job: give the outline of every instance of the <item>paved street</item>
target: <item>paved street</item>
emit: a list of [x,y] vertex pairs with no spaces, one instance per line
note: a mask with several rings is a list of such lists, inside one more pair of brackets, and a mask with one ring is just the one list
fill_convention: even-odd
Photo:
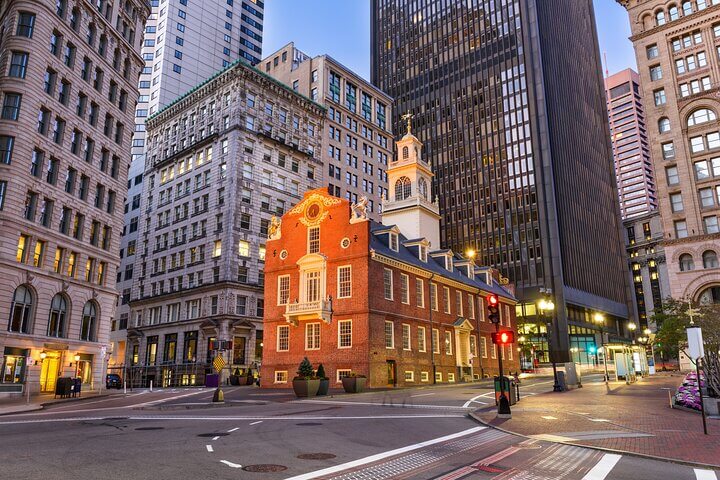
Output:
[[[335,395],[321,399],[296,400],[291,393],[260,390],[252,386],[227,389],[225,406],[209,407],[212,389],[172,389],[150,392],[141,392],[50,406],[40,412],[0,416],[0,445],[5,459],[3,469],[8,478],[43,479],[51,475],[62,478],[95,479],[110,475],[119,479],[211,478],[226,479],[336,478],[341,479],[431,479],[489,478],[508,479],[717,479],[716,474],[708,469],[695,470],[687,466],[516,436],[487,427],[466,416],[470,411],[490,405],[493,396],[488,383],[374,392],[356,395]],[[522,382],[523,395],[529,397],[549,391],[553,383],[547,379],[535,379]]]

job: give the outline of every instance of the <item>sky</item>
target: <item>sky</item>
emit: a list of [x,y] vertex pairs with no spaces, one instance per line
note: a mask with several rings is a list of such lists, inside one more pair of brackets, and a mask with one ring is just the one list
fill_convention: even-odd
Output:
[[[369,80],[370,60],[370,0],[266,0],[265,5],[263,56],[268,56],[293,40],[297,48],[311,56],[328,54],[363,77]],[[600,50],[607,56],[608,69],[611,74],[629,67],[636,68],[634,52],[629,40],[630,28],[627,12],[614,0],[594,0]]]

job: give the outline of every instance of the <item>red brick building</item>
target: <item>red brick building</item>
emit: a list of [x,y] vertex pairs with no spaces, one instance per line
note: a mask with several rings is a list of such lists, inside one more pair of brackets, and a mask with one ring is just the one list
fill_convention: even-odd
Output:
[[[396,225],[384,225],[367,219],[362,201],[358,206],[330,195],[323,188],[306,192],[303,200],[272,226],[267,244],[265,283],[264,345],[261,371],[264,387],[289,387],[300,362],[306,355],[315,367],[322,362],[332,385],[338,386],[341,378],[351,372],[367,375],[370,387],[423,385],[433,382],[433,372],[438,383],[466,381],[495,374],[498,368],[497,354],[502,354],[507,371],[520,370],[515,345],[508,345],[499,352],[489,339],[496,326],[487,321],[485,298],[493,292],[501,301],[500,313],[503,329],[515,329],[515,299],[510,290],[502,286],[496,273],[448,250],[433,250],[427,238],[407,238]],[[392,161],[388,172],[392,200],[384,203],[384,216],[434,239],[439,238],[437,204],[427,199],[432,172],[420,155],[420,141],[409,133],[397,143],[401,158]]]

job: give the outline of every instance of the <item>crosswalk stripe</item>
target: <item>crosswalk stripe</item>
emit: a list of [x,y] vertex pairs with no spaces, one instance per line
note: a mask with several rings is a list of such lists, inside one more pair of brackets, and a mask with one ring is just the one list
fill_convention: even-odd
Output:
[[584,476],[582,480],[604,480],[622,457],[621,455],[613,454],[605,454],[595,466]]
[[694,470],[695,476],[697,480],[717,480],[717,477],[715,472],[710,470],[700,469],[695,468]]

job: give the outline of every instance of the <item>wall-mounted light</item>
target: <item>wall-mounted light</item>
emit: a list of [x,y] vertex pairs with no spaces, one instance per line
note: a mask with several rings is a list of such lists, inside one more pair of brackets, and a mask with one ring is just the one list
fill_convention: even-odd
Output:
[[43,351],[40,354],[40,359],[43,360],[47,357],[47,353]]
[[[76,366],[80,359],[80,355],[79,354],[75,354],[73,358],[75,358],[74,359]],[[69,367],[72,367],[73,365],[73,363],[71,361],[69,364]]]

